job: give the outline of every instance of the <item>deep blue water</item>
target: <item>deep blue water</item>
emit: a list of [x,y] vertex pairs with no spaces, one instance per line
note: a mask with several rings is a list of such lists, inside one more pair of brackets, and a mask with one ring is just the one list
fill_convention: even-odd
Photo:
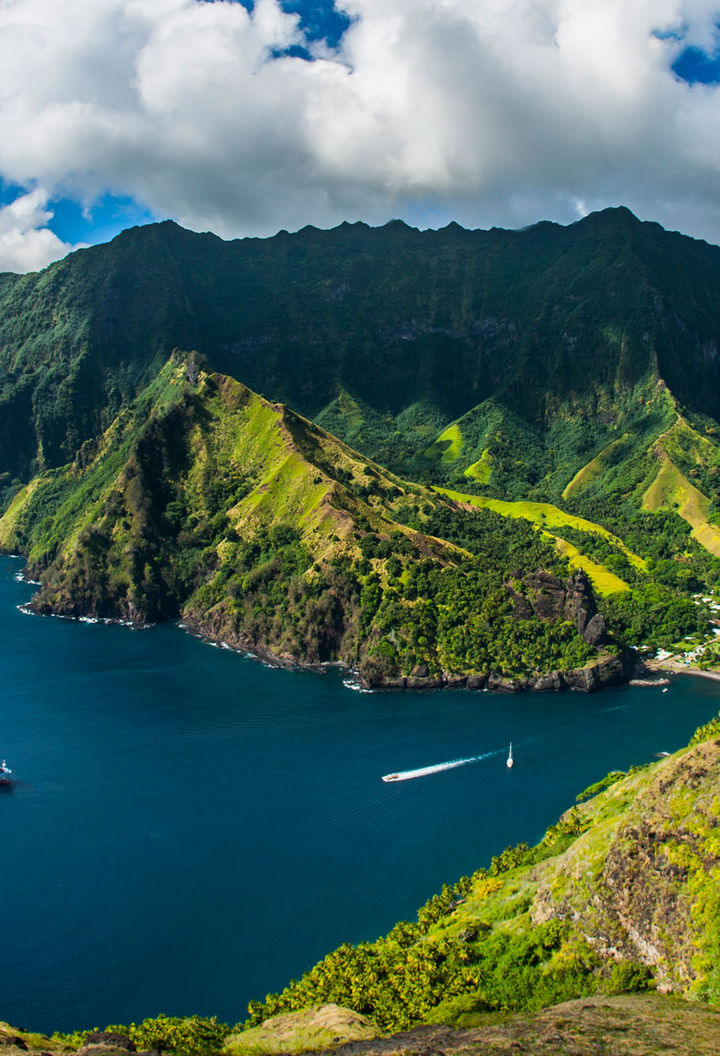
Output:
[[[342,941],[373,939],[414,910],[442,885],[476,869],[509,843],[535,840],[583,788],[613,768],[624,768],[686,743],[694,728],[720,709],[720,685],[681,675],[668,691],[624,688],[589,696],[578,694],[500,696],[487,693],[360,694],[345,687],[339,674],[315,675],[280,671],[200,642],[173,626],[142,631],[25,615],[17,609],[33,589],[12,579],[21,563],[5,558],[0,563],[0,750],[19,779],[11,792],[0,795],[2,944],[0,1019],[38,1030],[102,1026],[158,1014],[214,1014],[231,1023],[244,1017],[247,1001],[281,987]],[[474,764],[404,783],[384,784],[380,775],[495,750],[498,754]],[[517,765],[508,772],[504,754],[512,738]]]

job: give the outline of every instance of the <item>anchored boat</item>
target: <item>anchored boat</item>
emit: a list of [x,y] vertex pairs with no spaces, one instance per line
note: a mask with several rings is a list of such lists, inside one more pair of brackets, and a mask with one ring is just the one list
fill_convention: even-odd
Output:
[[0,785],[10,785],[12,782],[12,771],[6,764],[4,759],[0,761]]

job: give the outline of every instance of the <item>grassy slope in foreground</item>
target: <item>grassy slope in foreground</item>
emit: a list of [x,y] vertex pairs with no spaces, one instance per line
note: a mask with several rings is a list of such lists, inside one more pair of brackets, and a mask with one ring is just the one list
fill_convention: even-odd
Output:
[[[412,676],[420,682],[487,674],[541,676],[556,670],[581,668],[599,654],[577,631],[577,605],[594,615],[593,594],[577,579],[566,589],[569,566],[531,526],[484,511],[465,512],[432,490],[403,482],[282,405],[271,404],[229,377],[201,372],[181,355],[169,362],[133,406],[121,414],[96,444],[84,446],[71,466],[45,473],[20,492],[0,522],[0,546],[28,554],[30,569],[43,584],[33,603],[38,611],[127,619],[140,623],[181,615],[192,627],[215,638],[286,661],[310,664],[340,659],[377,685]],[[517,593],[538,567],[559,575],[555,608],[525,607],[524,619],[516,619]],[[420,525],[432,525],[444,511],[443,539],[400,523],[393,518],[400,505]],[[461,522],[469,529],[459,538],[452,535]],[[513,596],[505,585],[509,578],[517,585]]]
[[488,1013],[538,1008],[587,994],[639,990],[649,987],[720,1006],[720,718],[700,729],[689,747],[664,760],[624,774],[616,773],[578,798],[600,792],[567,812],[536,847],[508,848],[483,869],[438,894],[419,911],[417,923],[401,922],[383,939],[353,947],[343,945],[279,995],[269,995],[264,1004],[250,1003],[251,1024],[271,1016],[331,1000],[367,1015],[385,1030],[405,1029],[420,1021],[468,1025],[481,1024]]
[[[333,1049],[341,1056],[384,1056],[421,1052],[463,1053],[471,1056],[507,1056],[508,1052],[530,1053],[534,1056],[591,1056],[716,1056],[720,1049],[720,1013],[694,1003],[650,993],[583,997],[532,1013],[489,1015],[482,1026],[464,1029],[442,1025],[423,1025],[393,1036],[358,1042],[350,1030],[346,1035],[340,1026],[332,1044],[323,1047]],[[321,1006],[310,1013],[292,1013],[267,1022],[262,1036],[248,1032],[228,1038],[225,1050],[236,1056],[266,1056],[281,1052],[296,1056],[308,1050],[306,1022],[308,1015],[323,1017],[327,1006]]]

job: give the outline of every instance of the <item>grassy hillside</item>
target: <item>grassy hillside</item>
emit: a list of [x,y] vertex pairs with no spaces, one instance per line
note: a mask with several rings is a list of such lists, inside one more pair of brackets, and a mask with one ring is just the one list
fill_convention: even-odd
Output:
[[[545,222],[523,231],[464,231],[456,225],[422,233],[396,221],[378,230],[359,224],[230,242],[182,230],[170,222],[129,230],[107,245],[79,251],[37,275],[8,276],[0,286],[0,472],[5,489],[27,481],[34,472],[66,464],[86,440],[97,437],[154,376],[174,347],[197,348],[213,369],[227,372],[273,400],[282,400],[395,472],[450,485],[487,452],[496,496],[555,498],[591,458],[648,417],[660,378],[690,414],[720,416],[718,358],[712,353],[720,319],[720,250],[636,220],[626,209],[610,209],[565,228]],[[438,440],[449,428],[460,430],[460,447]]]
[[[719,573],[712,559],[685,554],[691,538],[673,535],[675,514],[644,513],[652,522],[633,535],[633,547],[601,524],[547,503],[512,502],[410,483],[379,466],[282,404],[271,404],[231,378],[201,369],[195,354],[175,353],[137,399],[125,408],[97,440],[84,443],[70,464],[39,474],[17,491],[0,520],[0,548],[27,554],[30,572],[42,585],[32,604],[37,611],[128,620],[140,624],[179,617],[197,632],[291,665],[342,661],[372,685],[427,687],[471,683],[506,688],[590,688],[626,677],[632,666],[625,656],[626,645],[669,645],[689,634],[708,633],[708,611],[688,595],[707,589]],[[648,539],[665,548],[661,561],[646,548]]]
[[[125,232],[111,243],[76,253],[38,275],[7,277],[0,288],[0,547],[25,553],[44,584],[36,604],[45,610],[148,621],[180,616],[202,632],[294,663],[340,659],[383,684],[429,679],[447,684],[467,675],[528,679],[583,667],[597,657],[569,614],[566,585],[573,570],[590,578],[607,628],[602,647],[669,644],[707,628],[707,615],[690,598],[720,583],[720,455],[714,335],[720,325],[720,249],[667,233],[621,209],[593,215],[567,228],[545,223],[521,232],[416,231],[396,222],[375,231],[361,224],[228,243],[165,223]],[[551,618],[519,603],[540,569],[561,580]],[[177,346],[198,349],[181,380],[165,364]]]
[[594,536],[605,542],[624,556],[628,564],[637,571],[647,572],[647,562],[641,557],[629,550],[623,541],[600,525],[564,511],[551,504],[523,501],[511,502],[471,495],[439,488],[439,492],[458,502],[482,509],[488,509],[505,517],[526,519],[548,537],[555,540],[560,552],[567,555],[574,567],[582,568],[592,581],[595,588],[602,594],[609,594],[628,589],[628,585],[608,569],[586,556],[559,535],[555,535],[554,531],[569,528],[589,542]]
[[29,568],[42,585],[32,604],[37,611],[124,619],[139,623],[180,616],[194,630],[287,663],[311,664],[339,660],[360,671],[369,683],[418,686],[457,682],[471,675],[479,687],[492,675],[532,680],[557,670],[575,669],[597,660],[608,640],[603,625],[595,621],[592,640],[585,628],[597,610],[588,581],[571,577],[571,568],[553,544],[527,522],[502,517],[490,510],[471,511],[425,487],[403,482],[284,406],[270,403],[229,377],[199,370],[194,356],[176,353],[132,406],[122,412],[97,442],[84,445],[71,465],[41,474],[18,492],[0,521],[0,546],[28,554]]
[[[509,1052],[526,1052],[536,1056],[588,1056],[592,1053],[622,1056],[716,1056],[720,1042],[720,1014],[695,1003],[649,993],[624,995],[604,995],[573,1000],[532,1013],[487,1014],[479,1026],[459,1028],[438,1024],[424,1024],[393,1036],[359,1042],[339,1030],[331,1047],[341,1056],[390,1056],[407,1052],[428,1051],[483,1056],[504,1056]],[[294,1013],[264,1023],[263,1045],[246,1044],[247,1031],[228,1040],[226,1050],[238,1056],[266,1056],[279,1050],[298,1054],[309,1050],[301,1024],[306,1013]],[[283,1022],[282,1034],[274,1028],[276,1022]]]
[[444,889],[419,910],[416,922],[401,922],[377,942],[342,946],[280,994],[250,1004],[250,1026],[272,1016],[330,1000],[367,1015],[385,1030],[406,1029],[420,1021],[468,1026],[482,1024],[491,1013],[536,1009],[585,995],[656,989],[719,1006],[720,1002],[720,914],[720,846],[717,835],[720,778],[720,719],[697,732],[690,747],[660,761],[625,773],[616,772],[586,791],[534,848],[523,845],[506,849],[486,867]]

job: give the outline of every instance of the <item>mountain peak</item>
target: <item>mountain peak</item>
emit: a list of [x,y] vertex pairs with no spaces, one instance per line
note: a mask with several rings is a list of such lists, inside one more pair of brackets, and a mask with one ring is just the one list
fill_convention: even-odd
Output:
[[581,225],[585,224],[600,225],[607,227],[630,229],[638,226],[642,223],[628,207],[621,205],[591,212],[576,222]]

